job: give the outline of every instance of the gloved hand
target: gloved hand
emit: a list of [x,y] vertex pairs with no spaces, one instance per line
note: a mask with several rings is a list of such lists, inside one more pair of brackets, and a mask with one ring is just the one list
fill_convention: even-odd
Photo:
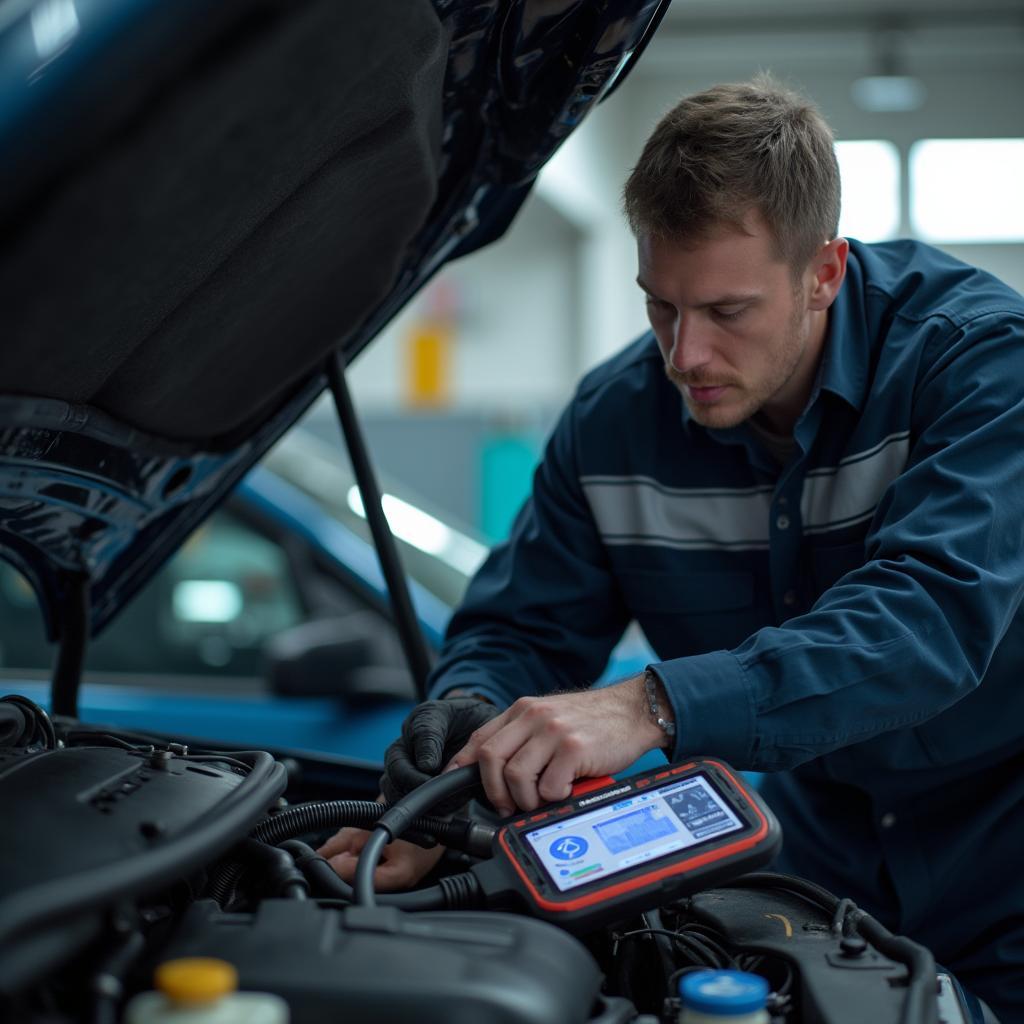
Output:
[[[427,701],[414,708],[403,723],[401,736],[388,747],[385,757],[385,772],[380,781],[381,790],[388,803],[392,804],[431,777],[436,776],[465,745],[475,731],[500,713],[499,709],[487,702],[470,697],[455,697],[448,699]],[[439,804],[432,813],[449,813],[462,804],[460,799],[453,804]]]

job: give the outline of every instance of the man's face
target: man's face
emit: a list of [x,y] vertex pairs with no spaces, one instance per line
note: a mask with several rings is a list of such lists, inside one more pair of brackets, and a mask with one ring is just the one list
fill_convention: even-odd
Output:
[[788,431],[801,412],[812,385],[825,333],[825,311],[808,309],[807,296],[813,274],[811,268],[797,281],[789,264],[779,260],[773,250],[773,239],[759,214],[750,213],[744,221],[745,233],[726,226],[690,246],[643,236],[638,239],[639,272],[638,282],[647,295],[647,312],[666,364],[666,373],[681,392],[694,419],[705,427],[734,427],[760,410],[774,428]]

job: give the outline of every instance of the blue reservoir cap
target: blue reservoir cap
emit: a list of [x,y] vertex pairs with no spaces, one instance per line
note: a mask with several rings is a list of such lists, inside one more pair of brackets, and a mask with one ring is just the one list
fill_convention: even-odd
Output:
[[727,970],[708,970],[689,973],[679,980],[679,992],[683,1005],[690,1009],[713,1016],[727,1017],[753,1013],[765,1007],[769,989],[767,981],[758,975],[746,972]]

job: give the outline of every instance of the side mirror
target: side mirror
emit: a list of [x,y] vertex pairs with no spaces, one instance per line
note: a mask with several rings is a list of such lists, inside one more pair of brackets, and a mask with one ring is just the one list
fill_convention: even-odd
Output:
[[331,696],[357,700],[390,699],[415,699],[415,690],[409,673],[404,669],[380,663],[380,645],[376,640],[381,628],[381,620],[371,612],[357,612],[343,617],[314,620],[285,630],[270,638],[265,647],[269,679],[273,693],[285,696]]

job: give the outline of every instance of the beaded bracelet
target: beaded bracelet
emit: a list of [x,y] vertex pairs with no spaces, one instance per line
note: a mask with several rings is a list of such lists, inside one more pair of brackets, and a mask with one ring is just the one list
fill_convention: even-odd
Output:
[[659,681],[651,670],[647,669],[644,674],[644,684],[650,715],[669,740],[674,740],[676,729],[674,722],[667,720],[662,716],[658,700],[658,693],[657,688]]

